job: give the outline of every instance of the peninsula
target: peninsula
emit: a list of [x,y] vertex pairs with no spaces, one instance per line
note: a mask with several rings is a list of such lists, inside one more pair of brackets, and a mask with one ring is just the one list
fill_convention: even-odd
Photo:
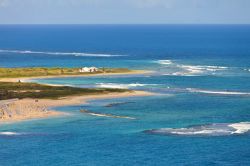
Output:
[[135,71],[127,69],[112,69],[104,68],[100,70],[92,72],[80,72],[75,68],[0,68],[0,79],[0,122],[14,122],[18,121],[31,119],[44,118],[56,116],[65,115],[65,113],[59,112],[52,110],[52,107],[78,104],[86,102],[88,100],[103,98],[112,98],[134,96],[144,96],[151,95],[151,93],[140,91],[134,91],[126,89],[97,88],[80,88],[65,86],[60,86],[44,85],[35,83],[21,82],[20,79],[40,78],[47,77],[56,77],[79,76],[83,76],[113,74],[133,74],[144,73],[141,71]]

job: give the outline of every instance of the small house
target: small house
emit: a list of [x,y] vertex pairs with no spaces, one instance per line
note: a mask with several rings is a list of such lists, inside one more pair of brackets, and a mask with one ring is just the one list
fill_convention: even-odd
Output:
[[94,72],[98,71],[98,68],[94,67],[84,67],[80,69],[79,70],[80,73],[85,73]]

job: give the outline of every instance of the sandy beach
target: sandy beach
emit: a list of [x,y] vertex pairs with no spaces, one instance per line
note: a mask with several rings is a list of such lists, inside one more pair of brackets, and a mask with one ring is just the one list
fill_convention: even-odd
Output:
[[9,110],[8,112],[4,112],[3,110],[0,110],[3,113],[0,119],[0,123],[11,123],[26,120],[44,118],[59,116],[67,116],[68,114],[62,112],[58,112],[53,110],[53,107],[69,105],[83,104],[90,100],[102,99],[113,98],[129,97],[142,96],[148,96],[153,95],[153,94],[149,92],[139,91],[132,91],[130,92],[116,93],[100,94],[94,95],[74,96],[64,97],[56,100],[50,99],[23,99],[14,101],[8,104]]
[[[18,100],[18,99],[14,100],[4,101],[5,100],[0,101],[0,112],[0,123],[11,123],[26,120],[43,118],[63,116],[69,115],[63,112],[53,111],[53,107],[69,105],[81,104],[85,103],[89,100],[112,98],[116,98],[134,96],[145,96],[152,95],[152,93],[141,91],[130,91],[132,92],[115,93],[99,94],[93,95],[75,96],[71,96],[65,97],[58,99],[30,99],[30,98]],[[123,73],[105,73],[95,74],[73,75],[47,76],[31,77],[9,78],[0,78],[0,82],[19,82],[17,81],[26,82],[32,82],[32,79],[48,78],[71,77],[82,77],[97,76],[116,75],[139,74],[144,74],[151,73],[150,71],[138,70],[132,70],[134,71]],[[53,86],[59,86],[57,85],[50,85]]]

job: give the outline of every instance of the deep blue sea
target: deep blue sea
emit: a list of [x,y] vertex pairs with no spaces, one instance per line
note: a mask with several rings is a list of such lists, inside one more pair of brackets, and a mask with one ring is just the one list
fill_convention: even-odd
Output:
[[[238,166],[245,166],[250,165],[250,25],[0,25],[0,67],[82,67],[86,66],[107,67],[122,67],[134,69],[142,69],[154,71],[150,74],[140,75],[106,76],[38,79],[32,81],[41,83],[58,84],[79,87],[94,87],[125,88],[155,92],[155,96],[121,98],[89,101],[88,104],[55,108],[56,110],[71,113],[71,116],[29,121],[13,124],[0,125],[0,166],[84,166],[103,165],[114,166],[149,165],[166,166],[170,165],[205,166],[215,165]],[[135,119],[117,118],[106,116],[95,116],[88,114],[80,113],[80,109],[86,109],[96,114],[100,114],[131,117]],[[106,107],[112,103],[112,107]]]

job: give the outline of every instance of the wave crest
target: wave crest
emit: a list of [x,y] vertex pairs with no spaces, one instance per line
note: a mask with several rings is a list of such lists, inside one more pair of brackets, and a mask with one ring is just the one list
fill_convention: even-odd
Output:
[[112,88],[125,89],[137,87],[152,86],[157,85],[159,84],[144,84],[138,83],[124,84],[108,83],[97,83],[97,87],[104,88]]
[[7,136],[13,136],[18,135],[22,135],[22,133],[13,132],[9,132],[5,131],[7,132],[0,132],[0,135]]
[[239,95],[250,96],[250,92],[244,92],[228,91],[218,91],[206,90],[191,88],[186,88],[187,91],[195,93],[201,93],[210,94],[225,95]]
[[144,131],[147,133],[161,135],[168,135],[187,136],[220,136],[235,135],[244,134],[250,131],[250,122],[242,122],[238,123],[233,123],[229,124],[223,123],[215,123],[206,125],[190,126],[186,128],[165,128],[148,130]]
[[115,57],[124,56],[126,55],[121,55],[105,54],[97,54],[91,53],[75,52],[48,52],[38,51],[22,50],[0,50],[0,53],[8,53],[25,54],[38,54],[55,55],[69,55],[78,56],[95,57]]
[[162,65],[168,65],[173,64],[173,61],[169,60],[159,60],[156,62]]
[[134,120],[137,118],[127,116],[123,116],[108,114],[98,113],[87,111],[89,110],[80,110],[81,113],[83,113],[94,116],[101,117],[117,118],[128,119]]
[[162,67],[167,69],[163,75],[183,76],[190,76],[209,75],[213,75],[218,73],[216,72],[221,72],[229,69],[229,67],[221,66],[203,65],[187,65],[179,63],[175,62],[177,61],[165,60],[159,60],[155,62],[163,66]]

